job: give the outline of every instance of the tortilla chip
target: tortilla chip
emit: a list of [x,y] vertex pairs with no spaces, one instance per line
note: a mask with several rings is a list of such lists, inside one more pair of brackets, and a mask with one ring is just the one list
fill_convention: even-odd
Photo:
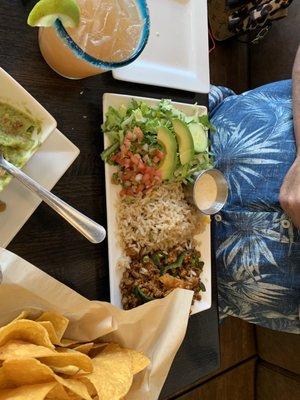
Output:
[[12,322],[22,319],[26,319],[28,317],[29,313],[28,311],[22,311],[18,316],[11,321]]
[[[34,358],[29,359],[8,360],[4,362],[2,369],[7,380],[16,386],[28,385],[32,385],[35,383],[43,383],[55,381],[67,388],[72,392],[80,396],[86,400],[92,400],[84,383],[73,379],[65,379],[55,374],[50,368]],[[0,371],[0,377],[1,375],[1,369]]]
[[87,379],[94,385],[100,400],[119,400],[128,393],[132,385],[133,375],[131,372],[131,358],[127,352],[119,346],[114,344],[109,344],[97,357],[93,359],[94,371],[81,379]]
[[44,327],[47,331],[51,342],[55,345],[59,345],[60,342],[58,338],[55,330],[51,322],[49,321],[42,321],[37,323]]
[[150,364],[150,360],[142,353],[134,350],[129,349],[125,349],[131,358],[131,371],[134,376],[143,370]]
[[66,347],[62,348],[58,346],[56,348],[57,353],[61,353],[66,354],[68,353],[71,354],[69,353],[73,354],[77,352],[73,349],[69,348]]
[[78,374],[80,370],[81,369],[75,366],[69,365],[70,366],[60,367],[51,367],[52,370],[56,373],[66,375],[70,375],[70,376]]
[[70,339],[64,338],[62,339],[61,340],[59,346],[62,347],[70,347],[74,345],[76,345],[80,342]]
[[44,312],[36,321],[40,322],[43,321],[47,321],[51,322],[55,330],[57,337],[59,341],[60,342],[66,330],[69,323],[69,320],[62,315],[54,312],[48,311],[49,312]]
[[119,344],[115,343],[108,343],[107,345],[99,357],[103,354],[121,356],[123,359],[128,361],[129,357],[127,353],[126,349],[122,348]]
[[94,343],[93,345],[93,349],[102,349],[109,345],[109,343],[105,342],[101,343]]
[[81,399],[88,400],[92,400],[92,398],[89,394],[86,385],[82,382],[78,380],[74,379],[64,379],[56,375],[55,379],[65,387],[70,390],[70,391],[76,395],[78,395]]
[[92,343],[86,343],[78,345],[75,345],[77,346],[73,348],[73,349],[84,354],[88,355],[89,351],[93,348],[94,344],[94,343],[90,342]]
[[9,384],[5,375],[2,366],[0,369],[0,390],[5,389],[11,388],[14,386],[11,384]]
[[54,350],[54,347],[49,338],[47,330],[42,326],[38,323],[30,320],[21,319],[12,322],[4,327],[0,328],[0,346],[2,346],[6,343],[11,340],[20,340],[32,343],[40,346],[44,346]]
[[[82,400],[82,397],[79,396],[69,391],[68,392],[68,400]],[[97,396],[97,399],[92,399],[95,400],[99,400]],[[48,397],[47,398],[48,400]]]
[[50,356],[56,352],[44,346],[38,346],[34,344],[29,343],[18,340],[14,340],[8,342],[4,345],[0,347],[0,360],[3,360],[19,358],[36,358]]
[[94,343],[93,347],[89,352],[89,356],[92,358],[96,357],[99,352],[100,352],[110,343]]
[[95,390],[95,388],[93,384],[87,379],[86,380],[84,376],[80,378],[80,382],[81,381],[86,385],[88,392],[92,397],[94,399],[96,395],[98,399],[96,388]]
[[70,398],[67,393],[65,389],[61,384],[57,383],[53,389],[49,392],[46,398],[46,399],[61,400],[69,400]]
[[44,357],[39,358],[40,361],[50,367],[57,367],[62,368],[60,367],[74,366],[86,372],[93,372],[93,367],[92,360],[86,355],[82,353],[73,351],[75,352],[69,352],[63,353],[65,352],[56,353],[50,356]]
[[1,369],[4,373],[7,380],[16,386],[29,385],[33,385],[39,383],[46,383],[54,381],[54,373],[48,366],[44,365],[37,360],[33,358],[22,359],[18,359],[6,360],[3,364]]
[[45,383],[36,385],[32,385],[22,386],[17,388],[6,390],[0,392],[0,400],[44,400],[49,392],[51,391],[56,384],[54,381],[50,383]]

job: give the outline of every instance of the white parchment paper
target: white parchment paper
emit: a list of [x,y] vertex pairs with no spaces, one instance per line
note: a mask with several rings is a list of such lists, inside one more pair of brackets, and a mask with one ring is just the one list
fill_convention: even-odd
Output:
[[0,327],[9,322],[23,310],[29,310],[33,313],[48,310],[59,312],[71,320],[65,337],[82,341],[90,341],[102,336],[121,345],[141,351],[151,359],[151,365],[144,371],[136,376],[130,393],[126,396],[126,400],[157,400],[177,351],[184,337],[188,321],[193,292],[181,289],[175,289],[167,298],[150,302],[130,311],[124,311],[116,308],[108,303],[88,300],[16,255],[0,247]]

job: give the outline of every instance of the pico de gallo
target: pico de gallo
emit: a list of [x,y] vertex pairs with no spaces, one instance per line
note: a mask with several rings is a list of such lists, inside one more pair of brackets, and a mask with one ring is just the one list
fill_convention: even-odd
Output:
[[141,192],[149,190],[156,185],[161,183],[162,179],[161,172],[156,168],[164,157],[164,152],[156,147],[151,147],[144,139],[144,135],[142,131],[139,127],[135,127],[132,131],[128,130],[124,137],[124,141],[118,152],[110,156],[110,161],[116,164],[120,167],[118,171],[113,174],[112,181],[115,184],[119,184],[123,187],[120,193],[121,196],[134,196]]

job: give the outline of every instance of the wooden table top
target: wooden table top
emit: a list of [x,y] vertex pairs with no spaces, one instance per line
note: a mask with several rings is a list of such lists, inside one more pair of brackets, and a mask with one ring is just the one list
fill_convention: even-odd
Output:
[[[50,112],[58,122],[58,127],[81,151],[78,158],[54,188],[53,192],[98,222],[106,226],[106,217],[104,165],[99,156],[103,147],[100,126],[102,122],[102,95],[106,92],[129,94],[158,98],[170,98],[177,101],[192,103],[207,104],[207,96],[180,91],[117,81],[112,78],[111,73],[107,73],[79,81],[64,79],[51,70],[40,55],[37,40],[37,30],[26,26],[27,15],[35,1],[2,0],[0,10],[0,66],[10,74]],[[97,245],[92,245],[45,205],[41,204],[7,249],[19,255],[89,299],[105,300],[109,302],[109,286],[107,242]],[[216,286],[215,271],[213,271],[213,304],[211,309],[191,317],[184,342],[174,362],[160,398],[166,400],[190,389],[204,376],[216,369],[219,363],[218,323],[216,301]]]

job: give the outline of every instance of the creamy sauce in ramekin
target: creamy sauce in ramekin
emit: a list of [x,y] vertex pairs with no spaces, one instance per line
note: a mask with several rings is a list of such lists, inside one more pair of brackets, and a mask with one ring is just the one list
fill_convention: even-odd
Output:
[[211,175],[207,174],[203,174],[203,175],[199,177],[195,184],[194,191],[194,200],[197,206],[201,210],[207,210],[213,206],[217,199],[218,189],[217,184],[215,180]]

